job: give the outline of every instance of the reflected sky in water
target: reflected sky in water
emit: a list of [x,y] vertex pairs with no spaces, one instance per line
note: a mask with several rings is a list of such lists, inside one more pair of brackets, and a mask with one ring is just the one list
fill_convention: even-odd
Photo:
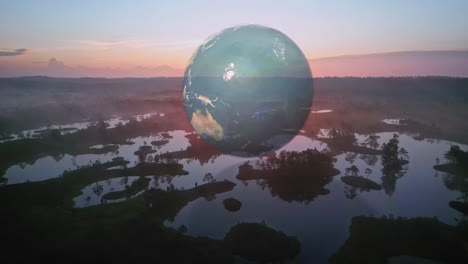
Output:
[[[380,160],[373,166],[367,165],[358,155],[354,161],[350,163],[346,153],[337,156],[336,167],[343,173],[334,177],[333,181],[324,187],[330,190],[330,194],[318,197],[308,204],[295,202],[289,203],[271,195],[268,189],[263,189],[254,181],[249,181],[247,186],[235,178],[238,172],[238,166],[245,160],[226,156],[219,157],[214,164],[207,164],[197,172],[196,167],[184,166],[189,172],[200,175],[206,172],[212,172],[218,180],[228,179],[237,183],[233,191],[218,195],[214,201],[198,199],[182,209],[173,222],[166,220],[166,225],[176,228],[183,224],[188,228],[188,234],[196,236],[207,236],[222,239],[229,228],[239,222],[259,222],[264,221],[271,227],[297,237],[301,241],[302,249],[301,262],[326,262],[327,257],[338,249],[348,237],[348,230],[351,218],[357,215],[366,215],[379,216],[392,214],[396,216],[411,217],[437,217],[446,223],[455,224],[454,217],[459,217],[459,213],[447,206],[448,201],[456,199],[460,193],[446,189],[440,177],[435,177],[435,171],[429,161],[435,162],[437,157],[442,160],[443,154],[450,146],[450,142],[442,141],[431,143],[424,141],[418,141],[406,135],[400,135],[400,146],[404,147],[410,152],[410,162],[407,173],[396,182],[395,192],[390,196],[383,190],[358,193],[354,200],[347,199],[344,193],[345,185],[340,179],[346,168],[356,164],[363,176],[365,168],[371,168],[373,172],[368,178],[380,184],[382,175]],[[283,149],[290,150],[303,150],[320,144],[305,137],[298,136]],[[232,197],[242,201],[242,208],[236,212],[229,212],[225,210],[222,203],[223,199]],[[193,187],[192,183],[196,177],[176,178],[173,182],[176,186]],[[379,143],[383,143],[393,136],[393,133],[380,133]],[[358,136],[361,141],[366,137]]]
[[[77,168],[77,166],[85,166],[96,161],[105,162],[110,161],[116,157],[123,157],[129,162],[132,167],[139,158],[133,153],[138,150],[140,146],[147,145],[151,145],[152,141],[162,140],[163,136],[159,135],[144,137],[138,137],[130,139],[133,145],[120,145],[117,152],[102,154],[88,154],[73,156],[67,154],[56,157],[48,156],[37,160],[32,164],[23,163],[11,167],[6,171],[5,176],[8,179],[7,184],[13,184],[22,183],[28,181],[40,181],[57,177],[62,174],[65,170],[72,170]],[[189,147],[189,141],[185,136],[188,132],[178,131],[168,132],[173,138],[166,144],[159,147],[153,147],[160,153],[177,151]],[[90,148],[103,147],[98,145]]]
[[[447,205],[449,201],[454,200],[459,196],[459,192],[447,189],[444,184],[441,175],[437,176],[434,166],[438,157],[443,162],[443,155],[453,143],[441,140],[417,140],[407,134],[400,134],[399,145],[409,151],[410,163],[405,166],[406,174],[400,178],[396,179],[394,191],[377,190],[369,191],[356,191],[356,196],[352,199],[347,198],[345,191],[349,188],[340,179],[350,165],[356,165],[360,171],[360,175],[366,177],[365,169],[370,168],[373,172],[367,177],[372,181],[382,184],[382,177],[380,157],[372,163],[367,155],[344,153],[336,156],[335,167],[341,171],[325,188],[330,190],[330,194],[319,196],[309,203],[288,202],[272,196],[268,188],[264,189],[254,180],[244,182],[236,179],[239,165],[248,160],[255,162],[256,158],[246,158],[227,155],[216,156],[207,162],[194,159],[184,159],[178,160],[190,174],[172,178],[171,183],[178,189],[188,189],[204,183],[204,175],[211,172],[217,181],[227,179],[237,184],[232,191],[216,195],[216,199],[210,201],[200,198],[190,203],[180,211],[176,217],[165,222],[166,225],[176,228],[183,224],[188,228],[188,235],[205,236],[222,239],[229,229],[238,222],[258,222],[265,221],[270,227],[298,237],[303,249],[299,258],[301,262],[325,262],[328,256],[337,250],[347,238],[350,221],[353,216],[362,215],[380,216],[391,214],[404,217],[436,217],[446,223],[455,224],[455,219],[461,215]],[[151,141],[164,139],[161,134],[148,137],[139,137],[131,139],[133,145],[120,145],[117,152],[98,155],[91,154],[74,156],[65,155],[59,159],[48,156],[37,160],[31,165],[26,164],[13,166],[5,172],[9,184],[42,180],[57,177],[65,170],[88,164],[97,160],[105,162],[120,156],[131,162],[128,166],[133,166],[139,158],[133,153],[143,145],[151,145]],[[100,198],[107,192],[123,190],[135,180],[138,176],[129,176],[124,183],[124,177],[94,183],[84,188],[82,194],[74,199],[76,208],[101,204]],[[153,147],[159,154],[186,149],[190,145],[187,131],[169,131],[169,142],[159,147]],[[301,151],[312,147],[322,151],[327,148],[327,144],[299,134],[280,150]],[[222,203],[223,199],[232,197],[242,201],[242,208],[236,212],[226,211]],[[379,145],[386,142],[393,136],[393,132],[377,133]],[[159,180],[155,183],[151,176],[150,187],[166,189],[168,182]],[[368,135],[356,135],[359,144],[365,141]],[[458,144],[463,150],[468,150],[467,146]],[[109,202],[119,202],[124,199]]]

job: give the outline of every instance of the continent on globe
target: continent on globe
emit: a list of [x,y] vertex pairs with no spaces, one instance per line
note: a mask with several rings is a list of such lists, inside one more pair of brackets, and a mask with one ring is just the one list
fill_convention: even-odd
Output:
[[257,25],[245,25],[226,29],[212,37],[199,47],[191,59],[185,71],[183,98],[186,114],[195,131],[207,143],[223,153],[239,156],[256,156],[281,148],[296,136],[307,118],[311,108],[313,92],[313,84],[311,72],[307,60],[297,45],[284,34],[274,29]]

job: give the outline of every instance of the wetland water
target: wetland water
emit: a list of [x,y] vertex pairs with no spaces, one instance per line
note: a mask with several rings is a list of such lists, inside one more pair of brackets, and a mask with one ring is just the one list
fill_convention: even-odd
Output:
[[[229,180],[237,184],[233,190],[209,198],[199,198],[189,203],[175,217],[164,222],[166,226],[177,228],[184,224],[189,235],[222,239],[232,226],[239,222],[263,222],[275,229],[297,237],[301,244],[302,250],[298,258],[303,263],[325,263],[330,255],[337,251],[347,238],[351,217],[363,215],[380,217],[384,215],[399,217],[435,217],[447,224],[455,225],[461,214],[447,206],[448,202],[454,200],[459,196],[459,192],[446,188],[444,181],[449,175],[435,171],[433,167],[437,159],[444,160],[444,154],[454,142],[432,139],[418,140],[407,134],[399,134],[400,147],[404,147],[409,153],[409,164],[404,165],[401,175],[389,180],[383,177],[380,155],[366,155],[350,152],[344,152],[335,156],[336,160],[334,165],[341,173],[333,177],[332,181],[323,187],[330,192],[305,201],[286,201],[277,196],[273,196],[268,187],[262,184],[262,180],[237,180],[239,166],[248,160],[255,164],[256,158],[244,158],[227,155],[215,155],[208,159],[196,157],[177,159],[189,175],[156,178],[145,176],[150,179],[148,187],[165,190],[170,185],[179,190],[189,189],[208,182]],[[182,130],[161,132],[151,136],[130,138],[130,144],[118,145],[116,150],[103,154],[65,155],[43,157],[30,164],[23,163],[15,165],[6,170],[7,184],[17,184],[29,181],[34,182],[59,177],[66,170],[72,170],[97,161],[103,163],[119,157],[129,162],[128,166],[132,166],[140,162],[135,152],[142,146],[150,146],[154,152],[150,155],[181,151],[190,147],[190,133]],[[110,179],[93,183],[82,189],[82,194],[74,198],[75,207],[87,207],[101,204],[103,195],[110,192],[121,191],[138,179],[137,175]],[[354,165],[359,169],[358,175],[365,177],[381,185],[381,190],[364,190],[346,185],[340,178],[346,174],[346,169]],[[327,143],[319,141],[325,130],[320,130],[321,134],[314,139],[305,136],[301,133],[280,150],[301,151],[311,148],[321,151],[328,148]],[[231,197],[240,201],[242,205],[239,211],[229,212],[223,206],[223,200]],[[376,133],[378,146],[393,137],[393,132]],[[141,195],[141,191],[129,197],[109,201],[110,203],[121,202]],[[364,142],[368,135],[355,134],[358,144]],[[155,146],[150,142],[167,140]],[[464,150],[468,150],[468,146],[457,144]],[[91,148],[103,148],[102,144]],[[206,177],[210,172],[212,177]]]

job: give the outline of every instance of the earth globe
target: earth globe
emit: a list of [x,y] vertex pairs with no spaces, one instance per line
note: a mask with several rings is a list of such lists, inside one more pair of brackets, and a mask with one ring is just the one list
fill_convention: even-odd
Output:
[[222,153],[244,157],[258,156],[279,149],[293,139],[301,129],[310,112],[313,93],[313,81],[308,62],[301,50],[289,37],[275,29],[257,25],[245,25],[226,29],[212,36],[198,48],[192,57],[185,71],[183,93],[183,101],[188,119],[196,132],[204,141]]

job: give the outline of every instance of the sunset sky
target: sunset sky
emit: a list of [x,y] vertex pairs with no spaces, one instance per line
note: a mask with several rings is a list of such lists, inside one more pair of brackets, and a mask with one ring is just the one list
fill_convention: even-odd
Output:
[[169,75],[178,75],[176,69],[184,69],[190,57],[200,43],[211,35],[225,28],[245,24],[258,24],[278,29],[295,41],[309,59],[346,55],[380,53],[400,51],[468,50],[468,1],[309,1],[210,1],[28,1],[16,0],[2,2],[0,10],[0,76],[43,75],[60,75],[60,68],[65,72],[76,71],[78,75],[86,75],[90,72],[100,71],[104,77],[149,76],[156,71],[165,71]]

